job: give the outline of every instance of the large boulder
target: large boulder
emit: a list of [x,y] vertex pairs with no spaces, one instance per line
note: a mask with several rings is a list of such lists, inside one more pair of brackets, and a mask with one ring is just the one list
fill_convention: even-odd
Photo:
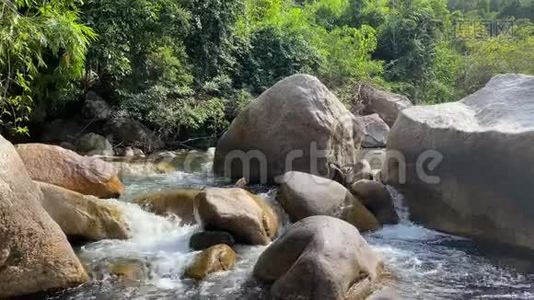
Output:
[[390,128],[380,117],[378,114],[372,114],[370,115],[358,117],[363,125],[364,131],[364,137],[361,145],[364,148],[382,148],[386,146],[387,140],[389,134]]
[[126,117],[116,117],[108,120],[104,128],[104,132],[112,137],[113,144],[118,145],[136,147],[142,149],[146,154],[163,148],[164,144],[160,138],[155,133],[140,122]]
[[377,229],[380,225],[376,218],[343,186],[337,182],[324,178],[300,172],[288,172],[280,179],[280,187],[277,195],[277,199],[288,214],[293,222],[312,216],[319,215],[325,215],[344,219],[355,225],[361,231],[365,231]]
[[26,295],[39,292],[74,287],[87,281],[88,277],[82,266],[60,228],[52,219],[41,206],[42,193],[32,181],[14,147],[0,135],[0,298],[5,298]]
[[56,146],[41,144],[19,144],[16,148],[26,167],[32,179],[38,181],[52,184],[87,195],[91,195],[103,198],[111,198],[118,197],[123,191],[124,187],[118,177],[115,169],[112,165],[94,157],[83,157],[72,151]]
[[[458,102],[427,106],[416,106],[403,111],[392,129],[388,142],[389,149],[383,176],[386,182],[395,186],[405,195],[414,221],[442,231],[534,249],[534,205],[531,199],[534,168],[530,167],[534,162],[534,80],[534,76],[509,74],[496,76],[482,89]],[[399,161],[399,153],[403,155]]]
[[77,145],[76,147],[78,152],[82,153],[88,156],[98,155],[109,156],[113,156],[114,152],[112,144],[103,136],[93,133],[89,133],[84,135],[77,141]]
[[179,189],[156,192],[142,195],[135,198],[133,202],[140,205],[147,210],[156,214],[165,216],[172,215],[178,216],[181,220],[181,225],[191,225],[196,223],[194,211],[195,211],[195,197],[202,191],[199,189],[192,189],[183,188]]
[[221,188],[209,188],[202,191],[196,198],[199,215],[205,228],[209,230],[220,230],[229,232],[239,242],[256,245],[256,244],[265,245],[271,242],[276,235],[278,230],[278,218],[273,209],[259,196],[252,194],[245,190],[238,188],[225,189]]
[[217,145],[214,162],[214,173],[237,180],[244,177],[250,182],[274,182],[276,177],[292,170],[305,172],[326,177],[333,177],[332,165],[341,168],[354,165],[362,137],[362,128],[358,121],[344,106],[317,78],[307,75],[294,75],[277,83],[248,105],[231,124],[227,132],[222,136]]
[[88,196],[53,185],[41,182],[37,182],[44,196],[42,199],[42,206],[48,213],[60,226],[63,231],[69,238],[93,241],[108,239],[125,239],[129,238],[129,228],[122,215],[122,212],[119,207],[105,201],[92,196]]
[[400,111],[401,111],[413,105],[407,97],[382,90],[367,84],[363,84],[359,86],[358,98],[362,107],[352,108],[354,113],[363,115],[378,114],[382,120],[383,120],[391,127],[395,122]]
[[[355,227],[342,220],[326,216],[314,216],[302,220],[292,225],[287,232],[268,247],[259,258],[254,268],[254,276],[261,281],[268,283],[273,283],[271,290],[272,299],[312,299],[323,300],[334,299],[338,300],[350,298],[364,299],[366,295],[347,295],[353,285],[364,283],[371,286],[379,280],[383,269],[383,263],[381,259],[366,242]],[[360,288],[356,290],[369,292],[369,289]]]

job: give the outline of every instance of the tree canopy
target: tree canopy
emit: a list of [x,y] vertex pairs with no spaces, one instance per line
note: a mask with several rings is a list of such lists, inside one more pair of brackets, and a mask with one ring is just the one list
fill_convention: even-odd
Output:
[[[347,102],[351,97],[346,92],[359,81],[373,82],[409,96],[417,103],[433,103],[454,101],[479,88],[494,74],[508,72],[534,73],[533,0],[377,0],[85,0],[14,0],[0,3],[0,128],[12,134],[31,134],[26,125],[60,113],[65,103],[79,101],[87,91],[93,90],[123,113],[142,122],[166,138],[220,134],[246,103],[285,76],[302,72],[316,75]],[[488,30],[488,22],[513,22],[513,30],[495,33]]]

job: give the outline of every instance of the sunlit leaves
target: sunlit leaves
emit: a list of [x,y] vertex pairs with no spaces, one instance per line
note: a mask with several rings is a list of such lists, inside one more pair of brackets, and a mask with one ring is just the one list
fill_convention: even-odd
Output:
[[44,57],[48,55],[58,58],[58,64],[51,69],[55,76],[54,80],[56,87],[66,84],[70,81],[80,79],[83,73],[85,56],[88,45],[95,35],[89,27],[79,24],[77,11],[73,10],[76,1],[42,1],[18,0],[13,2],[5,1],[0,4],[0,92],[1,126],[11,130],[14,134],[27,133],[27,129],[23,126],[28,119],[33,100],[42,98],[45,91],[39,86],[46,89],[47,85],[40,83],[43,72],[50,68]]

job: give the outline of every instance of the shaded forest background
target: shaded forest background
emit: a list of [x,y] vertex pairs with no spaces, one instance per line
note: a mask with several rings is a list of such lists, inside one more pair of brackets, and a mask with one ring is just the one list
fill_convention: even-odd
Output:
[[[80,108],[88,91],[94,91],[122,114],[140,121],[166,140],[219,136],[231,121],[248,102],[283,77],[300,72],[316,75],[346,103],[354,102],[358,82],[367,81],[406,95],[418,104],[454,101],[480,88],[495,74],[509,72],[534,73],[534,0],[236,0],[1,0],[0,9],[0,133],[11,136],[31,136],[33,127],[53,119],[71,115]],[[504,28],[512,22],[514,28]]]

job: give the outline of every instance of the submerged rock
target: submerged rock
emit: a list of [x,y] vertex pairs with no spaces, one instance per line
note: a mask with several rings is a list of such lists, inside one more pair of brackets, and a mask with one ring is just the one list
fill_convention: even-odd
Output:
[[337,182],[324,178],[300,172],[288,172],[281,178],[279,191],[277,195],[277,199],[288,214],[293,222],[312,216],[319,215],[325,215],[344,219],[355,225],[359,230],[364,231],[373,230],[379,228],[380,224],[377,220],[347,189]]
[[121,280],[125,281],[136,282],[144,280],[147,278],[150,271],[148,267],[146,262],[141,261],[133,259],[121,259],[123,260],[118,260],[109,264],[108,267],[110,274],[117,277]]
[[202,280],[209,274],[217,272],[230,270],[235,265],[237,254],[227,245],[223,244],[213,246],[203,251],[197,256],[192,264],[185,270],[185,276],[191,278],[198,280]]
[[95,241],[106,239],[125,239],[129,238],[129,229],[127,224],[123,218],[122,213],[118,206],[112,204],[92,196],[86,196],[79,193],[46,183],[36,182],[43,193],[42,206],[48,213],[58,224],[66,235],[71,238]]
[[234,239],[230,233],[222,231],[202,231],[204,232],[195,233],[190,239],[189,243],[189,247],[194,250],[203,250],[212,246],[220,244],[225,244],[231,247],[234,246],[235,242]]
[[370,180],[363,179],[358,181],[351,186],[351,192],[355,194],[365,207],[373,213],[381,224],[394,224],[398,223],[399,219],[395,211],[392,198],[385,185],[379,182]]
[[16,148],[26,167],[32,179],[38,181],[52,184],[87,195],[91,195],[103,198],[117,198],[123,191],[124,187],[118,177],[115,169],[112,165],[94,157],[83,157],[72,151],[56,146],[41,144],[18,144]]
[[438,230],[466,236],[534,249],[534,205],[532,201],[532,180],[534,176],[534,150],[534,76],[510,74],[496,76],[482,89],[458,102],[427,106],[416,106],[403,111],[392,130],[388,142],[388,149],[400,151],[403,155],[406,163],[397,159],[388,151],[387,164],[381,176],[406,196],[412,220]]
[[204,190],[197,196],[198,206],[198,212],[204,226],[207,230],[220,230],[229,232],[239,242],[256,245],[254,244],[266,245],[276,236],[278,229],[278,218],[273,209],[259,196],[252,194],[245,190],[238,188],[225,189],[219,188],[209,188]]
[[201,191],[200,189],[188,189],[184,188],[180,189],[151,193],[142,195],[133,200],[134,202],[140,205],[149,211],[159,215],[167,216],[170,215],[175,215],[179,217],[182,225],[188,224],[191,225],[196,223],[194,211],[195,211],[195,199]]
[[316,78],[312,76],[298,74],[280,81],[248,105],[231,124],[227,132],[222,136],[217,145],[214,162],[214,173],[237,180],[244,177],[250,182],[274,182],[276,177],[282,175],[288,171],[300,171],[326,177],[332,175],[331,164],[341,168],[355,164],[362,137],[362,127],[356,119],[332,93]]
[[[302,220],[292,225],[286,233],[268,247],[259,258],[254,268],[254,277],[266,283],[273,283],[271,290],[272,299],[312,299],[323,300],[334,299],[338,300],[345,299],[351,286],[365,282],[369,289],[359,288],[358,290],[369,292],[370,286],[378,281],[383,269],[383,263],[379,255],[375,253],[359,233],[355,227],[348,223],[336,218],[325,216],[314,216]],[[352,297],[360,296],[360,300],[368,296],[364,294],[358,295],[352,294]]]
[[81,264],[58,225],[53,221],[40,204],[43,196],[40,190],[32,181],[13,145],[0,135],[0,299],[31,294],[44,291],[71,288],[88,281],[88,277]]

